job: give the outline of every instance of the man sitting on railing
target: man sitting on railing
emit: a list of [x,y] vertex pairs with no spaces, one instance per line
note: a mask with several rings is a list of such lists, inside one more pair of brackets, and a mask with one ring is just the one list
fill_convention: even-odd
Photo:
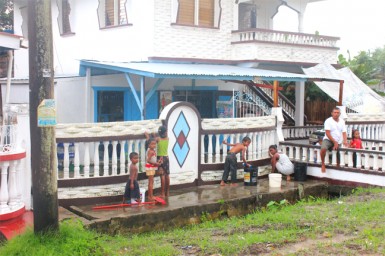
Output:
[[320,156],[321,156],[322,168],[321,166],[322,173],[326,173],[325,161],[326,151],[329,149],[338,150],[342,142],[347,147],[347,137],[345,121],[342,119],[340,119],[340,109],[336,106],[331,113],[332,116],[325,120],[324,126],[325,134],[324,138],[322,142]]

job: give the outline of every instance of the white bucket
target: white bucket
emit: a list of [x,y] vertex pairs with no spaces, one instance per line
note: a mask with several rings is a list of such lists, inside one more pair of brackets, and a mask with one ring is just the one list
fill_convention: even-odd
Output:
[[145,195],[146,189],[142,188],[140,188],[140,193],[141,201],[144,202],[145,202]]
[[269,187],[281,187],[282,175],[283,174],[277,173],[270,173],[269,176]]

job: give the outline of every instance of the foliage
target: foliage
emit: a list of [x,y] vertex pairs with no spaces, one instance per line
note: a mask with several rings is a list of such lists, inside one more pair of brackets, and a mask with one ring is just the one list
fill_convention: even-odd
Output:
[[[352,195],[347,197],[342,197],[332,200],[310,198],[291,205],[285,200],[277,202],[273,201],[269,203],[266,210],[259,210],[244,217],[230,218],[218,221],[207,221],[198,225],[194,225],[163,232],[156,232],[137,235],[132,234],[111,236],[103,235],[84,229],[80,223],[72,221],[61,223],[60,233],[56,235],[35,236],[32,231],[20,236],[0,247],[0,255],[150,255],[254,255],[270,253],[272,255],[345,255],[383,255],[385,251],[385,223],[383,219],[385,215],[385,190],[380,188],[356,189]],[[297,251],[290,252],[294,247]]]
[[385,79],[385,45],[381,48],[377,48],[373,51],[367,50],[369,51],[362,51],[356,56],[351,59],[347,60],[343,55],[339,55],[339,62],[342,66],[349,67],[355,75],[361,79],[365,84],[372,85],[376,85],[380,83],[384,83]]
[[11,30],[13,30],[13,1],[9,0],[1,0],[0,3],[0,31]]

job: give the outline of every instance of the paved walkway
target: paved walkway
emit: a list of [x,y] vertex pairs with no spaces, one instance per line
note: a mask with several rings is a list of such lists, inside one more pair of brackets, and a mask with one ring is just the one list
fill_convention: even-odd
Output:
[[266,178],[258,181],[258,185],[254,186],[246,186],[242,183],[238,183],[238,186],[233,186],[207,185],[182,189],[172,190],[164,205],[144,205],[103,210],[93,210],[94,205],[90,205],[71,207],[69,211],[62,208],[59,213],[60,219],[73,218],[80,218],[83,222],[91,227],[103,232],[112,233],[110,234],[129,232],[141,232],[159,229],[161,230],[173,226],[180,226],[197,223],[201,221],[202,214],[209,218],[227,217],[244,215],[252,212],[258,207],[264,206],[271,201],[278,201],[286,199],[292,202],[309,195],[316,197],[327,196],[327,183],[322,181],[310,180],[304,182],[288,181],[282,180],[281,188],[275,188],[269,187],[269,182]]

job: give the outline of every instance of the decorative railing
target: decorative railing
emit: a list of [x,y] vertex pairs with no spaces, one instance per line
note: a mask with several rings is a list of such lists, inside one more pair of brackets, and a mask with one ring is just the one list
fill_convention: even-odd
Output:
[[[245,118],[233,119],[203,119],[202,122],[201,145],[201,164],[208,164],[223,163],[226,157],[229,147],[222,143],[224,139],[229,143],[241,143],[243,138],[247,136],[252,140],[247,152],[246,160],[251,161],[260,160],[268,157],[268,149],[269,143],[276,143],[276,129],[275,125],[276,121],[274,116],[266,116],[262,117]],[[239,153],[238,157],[240,162],[242,157]]]
[[127,174],[128,156],[131,152],[135,152],[139,153],[140,161],[139,163],[140,171],[143,171],[143,167],[145,163],[145,131],[149,132],[156,131],[161,124],[161,120],[147,120],[145,121],[121,122],[77,124],[61,124],[56,126],[56,140],[58,144],[58,177],[61,179],[100,177],[114,176]]
[[315,126],[286,126],[282,127],[282,129],[285,140],[300,139],[308,138],[310,134],[311,134],[315,131],[323,128],[323,126],[317,126],[313,125]]
[[[337,150],[330,151],[326,151],[325,162],[326,165],[337,166],[343,169],[349,169],[353,168],[353,153],[356,153],[357,158],[357,164],[356,169],[364,170],[370,172],[385,172],[385,151],[365,150],[361,150],[349,148],[340,148],[338,152]],[[307,144],[302,144],[290,142],[281,142],[280,146],[283,152],[288,155],[291,160],[294,161],[321,164],[320,151],[320,146],[315,146]],[[337,155],[339,151],[339,162],[338,164],[337,160]]]
[[[59,179],[72,179],[115,176],[128,174],[128,155],[134,151],[139,153],[140,160],[139,167],[140,172],[144,171],[143,167],[145,164],[145,142],[144,131],[156,131],[161,124],[161,120],[149,120],[145,121],[110,123],[70,124],[61,124],[57,126],[56,134],[58,146],[58,175]],[[243,137],[248,136],[251,138],[252,142],[248,151],[247,159],[250,161],[257,160],[268,157],[268,143],[275,142],[275,116],[267,116],[263,117],[243,118],[202,119],[201,150],[201,164],[214,164],[223,163],[228,151],[228,147],[222,143],[224,139],[231,143],[237,143],[242,141]]]
[[233,103],[235,107],[235,111],[236,117],[246,117],[265,116],[271,114],[271,107],[267,105],[265,101],[262,99],[255,93],[247,87],[245,87],[242,92],[237,91],[233,92]]
[[253,29],[232,31],[232,43],[250,42],[255,41],[272,43],[289,44],[302,45],[322,47],[330,47],[334,48],[337,47],[337,42],[339,39],[338,37],[334,37],[314,34],[309,34],[292,32],[272,30],[266,29]]
[[11,152],[16,149],[17,135],[17,125],[3,125],[1,126],[0,127],[0,152]]
[[[278,104],[281,108],[282,106],[283,111],[294,120],[295,118],[295,106],[287,99],[280,93],[279,94],[278,100]],[[273,99],[273,90],[268,88],[260,88],[272,101]]]

